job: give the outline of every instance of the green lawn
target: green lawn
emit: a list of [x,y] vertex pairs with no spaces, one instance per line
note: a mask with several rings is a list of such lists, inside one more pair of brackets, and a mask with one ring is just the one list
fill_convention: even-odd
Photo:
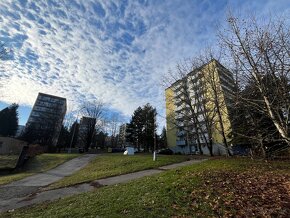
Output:
[[250,217],[287,217],[290,213],[290,162],[275,162],[253,161],[249,159],[222,159],[220,160],[209,160],[205,162],[182,168],[165,172],[154,176],[142,178],[130,183],[99,188],[92,192],[82,194],[69,197],[49,203],[45,203],[27,208],[23,208],[10,213],[6,213],[0,214],[0,217],[227,217],[231,216]]
[[73,158],[78,156],[78,154],[42,154],[36,156],[28,161],[23,169],[19,171],[11,173],[7,175],[0,175],[0,185],[1,185],[9,183],[13,181],[19,180],[33,174],[43,172],[53,168]]
[[125,156],[122,154],[105,154],[98,157],[92,161],[85,167],[70,176],[66,177],[59,181],[53,184],[48,187],[49,189],[63,187],[85,182],[89,182],[101,178],[123,174],[142,170],[155,168],[173,163],[180,162],[188,160],[188,156],[176,155],[159,155],[155,163],[152,159],[152,155],[139,154],[131,156]]
[[12,169],[16,166],[17,162],[19,156],[17,155],[0,155],[0,169]]

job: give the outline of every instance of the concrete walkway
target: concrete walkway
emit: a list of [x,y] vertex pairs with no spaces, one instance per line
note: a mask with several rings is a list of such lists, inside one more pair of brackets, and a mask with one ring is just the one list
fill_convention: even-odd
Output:
[[[193,160],[175,164],[164,166],[157,169],[144,170],[142,171],[116,176],[111,177],[97,180],[91,183],[86,183],[74,186],[52,190],[45,191],[37,193],[32,194],[27,196],[19,196],[12,198],[2,198],[2,194],[0,197],[0,212],[4,212],[10,210],[27,206],[34,204],[41,203],[45,201],[52,201],[63,197],[86,192],[91,191],[95,188],[100,186],[113,185],[121,183],[125,183],[142,177],[149,176],[163,172],[165,170],[169,170],[184,166],[186,166],[205,161],[206,159],[200,160]],[[30,185],[25,188],[31,187]]]
[[89,163],[92,159],[96,157],[96,154],[86,154],[68,161],[53,169],[48,171],[30,176],[20,180],[16,181],[4,186],[5,187],[26,186],[30,186],[28,187],[34,186],[38,187],[42,186],[46,186],[55,182],[65,177],[74,173],[82,168]]
[[0,206],[4,200],[23,197],[36,192],[42,187],[53,183],[65,177],[74,173],[82,168],[90,162],[94,158],[98,155],[95,154],[86,154],[73,159],[66,162],[51,170],[42,173],[36,174],[14,182],[10,183],[6,185],[0,186]]

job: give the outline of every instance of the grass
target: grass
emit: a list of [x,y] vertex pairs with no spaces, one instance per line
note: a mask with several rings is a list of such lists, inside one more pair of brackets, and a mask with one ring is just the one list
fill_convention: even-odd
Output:
[[132,156],[126,156],[119,154],[104,154],[106,155],[99,156],[88,164],[87,166],[80,170],[70,176],[64,178],[53,184],[48,187],[50,189],[68,186],[85,182],[89,182],[101,178],[118,175],[134,172],[146,169],[150,169],[178,162],[186,161],[189,157],[178,155],[172,155],[168,156],[164,155],[159,155],[156,162],[152,161],[152,155],[139,154]]
[[19,156],[17,155],[0,155],[0,170],[3,169],[12,169],[16,166],[18,159]]
[[150,177],[146,177],[124,184],[99,188],[92,192],[82,194],[64,198],[50,203],[45,203],[27,208],[18,209],[13,212],[0,214],[0,217],[226,217],[230,216],[251,217],[287,217],[287,212],[289,216],[290,190],[290,162],[274,162],[254,161],[242,159],[231,159],[209,160],[205,162],[169,171]]
[[34,174],[43,172],[53,168],[71,159],[78,156],[78,154],[42,154],[36,156],[28,161],[22,170],[13,172],[7,175],[1,175],[0,178],[0,185],[6,184],[11,182],[14,181],[19,180],[26,177]]

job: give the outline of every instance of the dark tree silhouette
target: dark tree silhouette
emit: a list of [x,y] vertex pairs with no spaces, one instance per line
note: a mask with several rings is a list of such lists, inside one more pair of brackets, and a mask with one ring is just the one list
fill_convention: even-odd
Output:
[[133,114],[130,122],[127,127],[126,132],[126,138],[128,142],[130,142],[140,150],[142,148],[146,151],[153,150],[154,140],[154,134],[156,134],[156,124],[155,119],[156,113],[156,109],[151,106],[150,104],[146,104],[143,108],[139,107],[135,110]]
[[17,108],[18,110],[18,104],[12,104],[12,105],[0,111],[0,135],[5,136],[15,136],[16,132],[18,128],[18,113]]
[[161,135],[159,137],[159,148],[167,148],[167,138],[166,131],[165,127],[163,127]]
[[[70,142],[71,144],[71,147],[74,147],[72,148],[76,147],[78,139],[79,129],[79,124],[76,120],[72,125],[69,130],[69,137],[71,141],[72,139],[72,141],[71,143],[70,141],[68,145],[70,145]],[[72,138],[73,136],[73,140]]]
[[70,133],[67,128],[63,125],[62,125],[60,133],[57,144],[57,148],[60,153],[61,149],[64,149],[69,145],[70,141]]
[[104,131],[101,131],[95,135],[95,139],[97,147],[104,148],[105,146],[106,138],[108,135],[109,134],[102,132]]

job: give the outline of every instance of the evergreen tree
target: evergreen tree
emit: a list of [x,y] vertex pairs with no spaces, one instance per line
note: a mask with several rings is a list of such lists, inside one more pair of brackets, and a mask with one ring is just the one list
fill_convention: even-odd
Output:
[[97,147],[104,148],[105,146],[106,138],[108,135],[109,134],[102,132],[104,131],[100,131],[99,133],[95,135],[95,138]]
[[70,145],[72,137],[73,137],[71,148],[72,146],[73,148],[76,147],[77,142],[78,138],[79,128],[79,123],[76,121],[75,121],[70,128],[69,133],[69,140],[70,138],[69,145]]
[[3,136],[15,136],[16,133],[18,128],[18,104],[12,104],[12,105],[0,111],[0,135]]
[[130,122],[127,126],[126,133],[126,139],[133,144],[140,150],[142,148],[146,151],[153,150],[154,142],[154,134],[156,134],[156,124],[155,119],[156,113],[156,109],[151,106],[150,104],[146,104],[143,108],[139,107],[135,110],[133,114]]
[[130,142],[135,145],[138,149],[139,151],[142,146],[143,141],[142,132],[142,131],[144,127],[144,122],[142,116],[142,108],[140,107],[138,107],[134,112],[132,116],[131,120],[127,127],[126,132],[126,137],[128,142]]
[[160,148],[167,148],[167,138],[166,131],[165,127],[163,127],[162,132],[160,136],[159,145],[160,143]]
[[67,128],[68,127],[66,127],[63,125],[62,125],[60,133],[57,144],[58,151],[60,152],[61,149],[63,148],[63,149],[68,146],[69,146],[70,140],[70,133]]
[[150,104],[146,104],[143,108],[143,116],[144,128],[143,132],[144,138],[144,150],[148,152],[149,150],[153,151],[154,143],[154,134],[156,134],[156,123],[155,119],[156,113],[156,109],[151,106]]

